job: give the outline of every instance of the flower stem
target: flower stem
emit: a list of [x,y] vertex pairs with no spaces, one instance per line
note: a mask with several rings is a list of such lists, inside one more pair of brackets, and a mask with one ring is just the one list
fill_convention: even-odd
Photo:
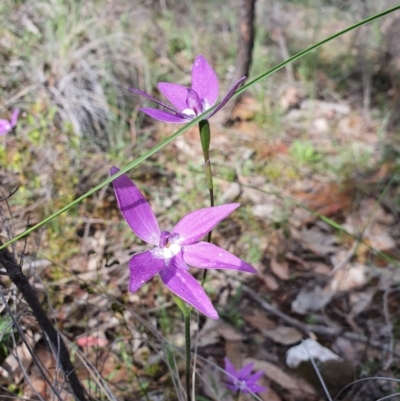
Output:
[[[210,126],[208,120],[201,120],[199,123],[200,138],[204,157],[204,166],[206,178],[207,185],[209,190],[210,206],[214,206],[214,192],[212,176],[211,164],[209,151],[210,149],[210,141],[211,137]],[[201,284],[203,287],[207,276],[207,269],[204,268],[202,282]],[[207,238],[207,242],[211,242],[212,231],[209,231]]]
[[235,395],[235,401],[239,401],[240,392],[240,388],[239,391],[238,389]]
[[185,376],[187,397],[187,401],[191,401],[191,345],[190,328],[191,308],[188,307],[182,299],[174,295],[173,297],[177,305],[180,309],[184,317],[185,331]]
[[190,313],[184,315],[185,329],[185,354],[186,358],[185,369],[186,388],[187,396],[187,401],[191,401],[191,366],[191,349],[190,326]]

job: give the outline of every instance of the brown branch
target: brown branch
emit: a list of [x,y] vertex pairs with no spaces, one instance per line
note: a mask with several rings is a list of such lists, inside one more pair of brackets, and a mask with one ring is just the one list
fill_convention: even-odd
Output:
[[[7,272],[11,280],[19,290],[30,307],[38,323],[53,347],[57,352],[58,358],[65,377],[70,386],[76,401],[87,401],[84,388],[77,376],[74,367],[71,362],[68,350],[64,342],[59,334],[46,314],[35,294],[34,290],[27,279],[13,255],[7,248],[0,249],[0,264]],[[0,240],[0,246],[4,244]]]
[[[235,63],[236,67],[234,74],[232,78],[230,87],[234,85],[240,78],[244,76],[248,77],[252,60],[252,53],[254,44],[255,28],[255,6],[256,0],[238,0],[238,49]],[[225,123],[231,122],[232,114],[233,109],[240,99],[240,95],[231,100],[224,108],[226,117]]]

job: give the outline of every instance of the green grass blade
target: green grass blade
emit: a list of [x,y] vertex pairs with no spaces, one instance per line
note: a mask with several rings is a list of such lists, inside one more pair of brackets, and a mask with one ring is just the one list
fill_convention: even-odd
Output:
[[106,179],[96,186],[75,200],[43,220],[12,239],[0,247],[2,249],[15,242],[23,238],[50,221],[79,203],[114,180],[116,178],[138,165],[163,148],[183,133],[189,128],[197,124],[202,120],[202,116],[200,116],[191,121],[173,134],[163,140],[158,144],[138,158],[133,161],[123,168],[116,174]]
[[380,18],[397,10],[400,9],[400,5],[391,8],[367,18],[339,32],[334,34],[315,44],[303,50],[286,60],[277,65],[268,71],[259,75],[259,76],[253,79],[249,82],[236,91],[235,96],[240,94],[259,81],[265,78],[284,67],[288,64],[298,59],[312,51],[331,41],[336,38],[353,30],[376,19]]
[[[130,170],[138,165],[163,148],[190,128],[203,119],[203,114],[187,124],[170,136],[148,151],[142,156],[131,162],[118,173],[112,177],[108,178],[75,200],[22,233],[18,235],[0,247],[2,249],[23,238],[79,203],[109,183],[114,179]],[[290,63],[338,37],[378,18],[400,9],[400,4],[361,21],[337,33],[332,35],[300,52],[250,81],[236,92],[234,96],[237,96],[262,79],[267,77]]]

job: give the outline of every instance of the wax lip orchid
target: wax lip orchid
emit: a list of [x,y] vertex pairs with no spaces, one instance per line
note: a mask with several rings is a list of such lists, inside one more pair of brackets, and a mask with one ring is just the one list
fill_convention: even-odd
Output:
[[[257,272],[253,267],[232,254],[217,246],[200,240],[205,235],[209,232],[221,221],[234,211],[240,204],[235,203],[201,209],[190,213],[180,220],[170,232],[160,230],[154,214],[150,206],[140,191],[125,174],[113,180],[114,189],[119,207],[126,221],[134,233],[142,240],[154,246],[153,249],[134,255],[129,262],[130,276],[129,289],[133,294],[146,282],[158,273],[165,284],[173,293],[209,317],[218,320],[218,314],[202,287],[189,273],[187,265],[207,269],[230,269],[253,273]],[[110,171],[112,176],[120,170],[114,166]]]
[[16,126],[19,113],[19,109],[15,109],[13,112],[11,120],[0,119],[0,136],[8,133],[9,132]]
[[[190,88],[177,84],[162,82],[158,83],[158,88],[173,106],[167,105],[155,99],[146,93],[134,88],[130,89],[133,92],[149,99],[160,105],[168,111],[165,111],[153,108],[141,108],[140,110],[156,120],[172,123],[186,123],[196,117],[205,112],[215,105],[219,94],[219,85],[217,76],[212,68],[202,55],[198,55],[195,60],[192,69],[192,82]],[[228,92],[217,107],[213,110],[204,118],[209,118],[220,110],[229,100],[234,94],[240,85],[246,77],[242,77]]]
[[248,364],[238,371],[237,372],[235,368],[228,358],[225,357],[225,370],[227,374],[226,376],[227,380],[226,387],[231,390],[235,392],[250,393],[258,393],[263,392],[268,390],[264,387],[259,385],[256,382],[262,377],[263,373],[262,371],[257,372],[253,374],[252,373],[254,363]]

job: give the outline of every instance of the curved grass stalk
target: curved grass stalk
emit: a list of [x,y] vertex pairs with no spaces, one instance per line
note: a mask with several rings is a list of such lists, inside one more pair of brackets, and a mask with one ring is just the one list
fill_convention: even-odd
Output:
[[[209,114],[211,110],[219,106],[217,105],[211,109],[189,122],[173,134],[162,141],[143,155],[130,163],[113,176],[106,179],[83,195],[43,220],[7,242],[0,246],[1,250],[28,235],[79,203],[121,175],[124,174],[141,163],[173,141],[191,127],[200,122],[205,116]],[[235,96],[239,95],[256,83],[284,67],[288,64],[300,58],[334,39],[355,29],[370,22],[400,9],[400,5],[396,6],[374,15],[344,29],[303,50],[264,73],[258,76],[236,91]]]

